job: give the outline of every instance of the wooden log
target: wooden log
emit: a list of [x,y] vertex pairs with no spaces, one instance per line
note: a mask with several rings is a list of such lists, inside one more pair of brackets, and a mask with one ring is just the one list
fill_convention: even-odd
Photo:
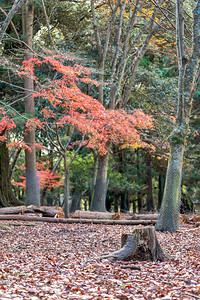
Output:
[[27,212],[29,208],[33,210],[36,213],[42,213],[42,216],[45,217],[55,217],[55,216],[59,218],[64,218],[65,216],[63,209],[61,207],[49,206],[45,206],[37,207],[32,205],[27,207]]
[[25,212],[26,208],[26,206],[17,206],[15,207],[6,207],[0,208],[0,215],[9,214],[23,214]]
[[119,220],[91,219],[87,219],[61,218],[41,217],[34,216],[18,215],[0,215],[0,220],[12,220],[31,221],[45,222],[56,223],[69,223],[71,224],[76,223],[80,223],[84,224],[89,223],[95,224],[114,225],[138,225],[140,224],[144,225],[155,224],[156,222],[157,221],[145,220]]
[[148,261],[164,261],[170,258],[163,250],[160,245],[158,241],[156,236],[155,229],[152,225],[147,227],[136,228],[132,234],[122,234],[121,241],[121,249],[107,255],[103,255],[101,258],[103,259],[106,258],[114,260],[127,261],[131,260]]
[[142,220],[157,220],[158,218],[158,214],[134,214],[132,215],[127,217],[127,219],[132,220],[139,220],[137,219]]
[[102,212],[90,211],[86,211],[76,210],[75,212],[71,214],[72,219],[73,218],[90,219],[113,219],[113,218],[115,214],[116,213]]
[[28,213],[37,214],[42,214],[42,216],[47,217],[54,217],[56,216],[60,218],[64,218],[65,216],[63,211],[61,207],[55,207],[43,206],[39,207],[32,205],[28,206],[24,206],[10,207],[0,208],[0,215],[22,214],[30,214]]

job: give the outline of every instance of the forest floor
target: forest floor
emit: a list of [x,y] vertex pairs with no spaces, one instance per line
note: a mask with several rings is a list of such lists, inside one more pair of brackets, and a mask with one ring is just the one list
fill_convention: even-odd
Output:
[[[0,299],[30,299],[34,300],[41,299],[45,300],[56,299],[100,299],[118,299],[122,300],[133,299],[200,299],[200,228],[188,231],[186,226],[182,228],[182,232],[170,233],[156,233],[162,247],[172,256],[173,260],[164,262],[140,262],[136,261],[128,262],[113,262],[98,259],[100,255],[120,248],[120,237],[122,232],[127,233],[133,231],[134,226],[111,225],[77,224],[54,224],[33,222],[29,223],[20,221],[1,221],[0,230]],[[139,270],[127,268],[127,265],[136,265]]]

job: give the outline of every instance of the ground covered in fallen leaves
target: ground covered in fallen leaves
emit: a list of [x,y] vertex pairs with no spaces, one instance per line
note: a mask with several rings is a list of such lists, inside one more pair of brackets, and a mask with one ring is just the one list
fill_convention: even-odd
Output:
[[[2,221],[0,227],[0,299],[30,299],[34,300],[41,299],[47,300],[54,299],[118,299],[122,300],[131,299],[200,299],[200,229],[187,231],[184,227],[183,232],[171,233],[156,233],[163,248],[172,256],[173,260],[164,262],[113,262],[98,259],[100,255],[120,248],[120,237],[122,232],[133,232],[134,226],[120,226],[69,224],[30,223],[13,221]],[[134,265],[138,270],[132,269]]]

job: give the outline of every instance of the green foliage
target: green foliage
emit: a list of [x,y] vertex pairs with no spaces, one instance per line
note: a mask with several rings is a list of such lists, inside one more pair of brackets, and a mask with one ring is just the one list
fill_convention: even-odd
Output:
[[[78,193],[82,193],[86,191],[88,191],[89,192],[92,175],[93,169],[93,155],[90,153],[83,155],[82,154],[78,154],[76,158],[77,159],[73,161],[70,173],[71,186],[71,190],[73,194],[75,192]],[[74,153],[74,151],[70,151],[68,157],[69,155],[69,160],[73,157]]]

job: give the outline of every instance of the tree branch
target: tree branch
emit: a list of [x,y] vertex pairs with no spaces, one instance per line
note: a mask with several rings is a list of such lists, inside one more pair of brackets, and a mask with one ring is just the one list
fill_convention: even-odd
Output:
[[5,33],[13,17],[21,7],[26,1],[27,0],[20,0],[18,3],[18,0],[15,0],[15,1],[11,10],[4,21],[2,27],[1,25],[0,34],[0,44],[3,38],[4,33]]
[[55,51],[58,51],[54,42],[51,32],[50,23],[49,25],[49,20],[46,9],[45,5],[44,0],[41,0],[45,16],[47,27],[49,36],[53,47]]

